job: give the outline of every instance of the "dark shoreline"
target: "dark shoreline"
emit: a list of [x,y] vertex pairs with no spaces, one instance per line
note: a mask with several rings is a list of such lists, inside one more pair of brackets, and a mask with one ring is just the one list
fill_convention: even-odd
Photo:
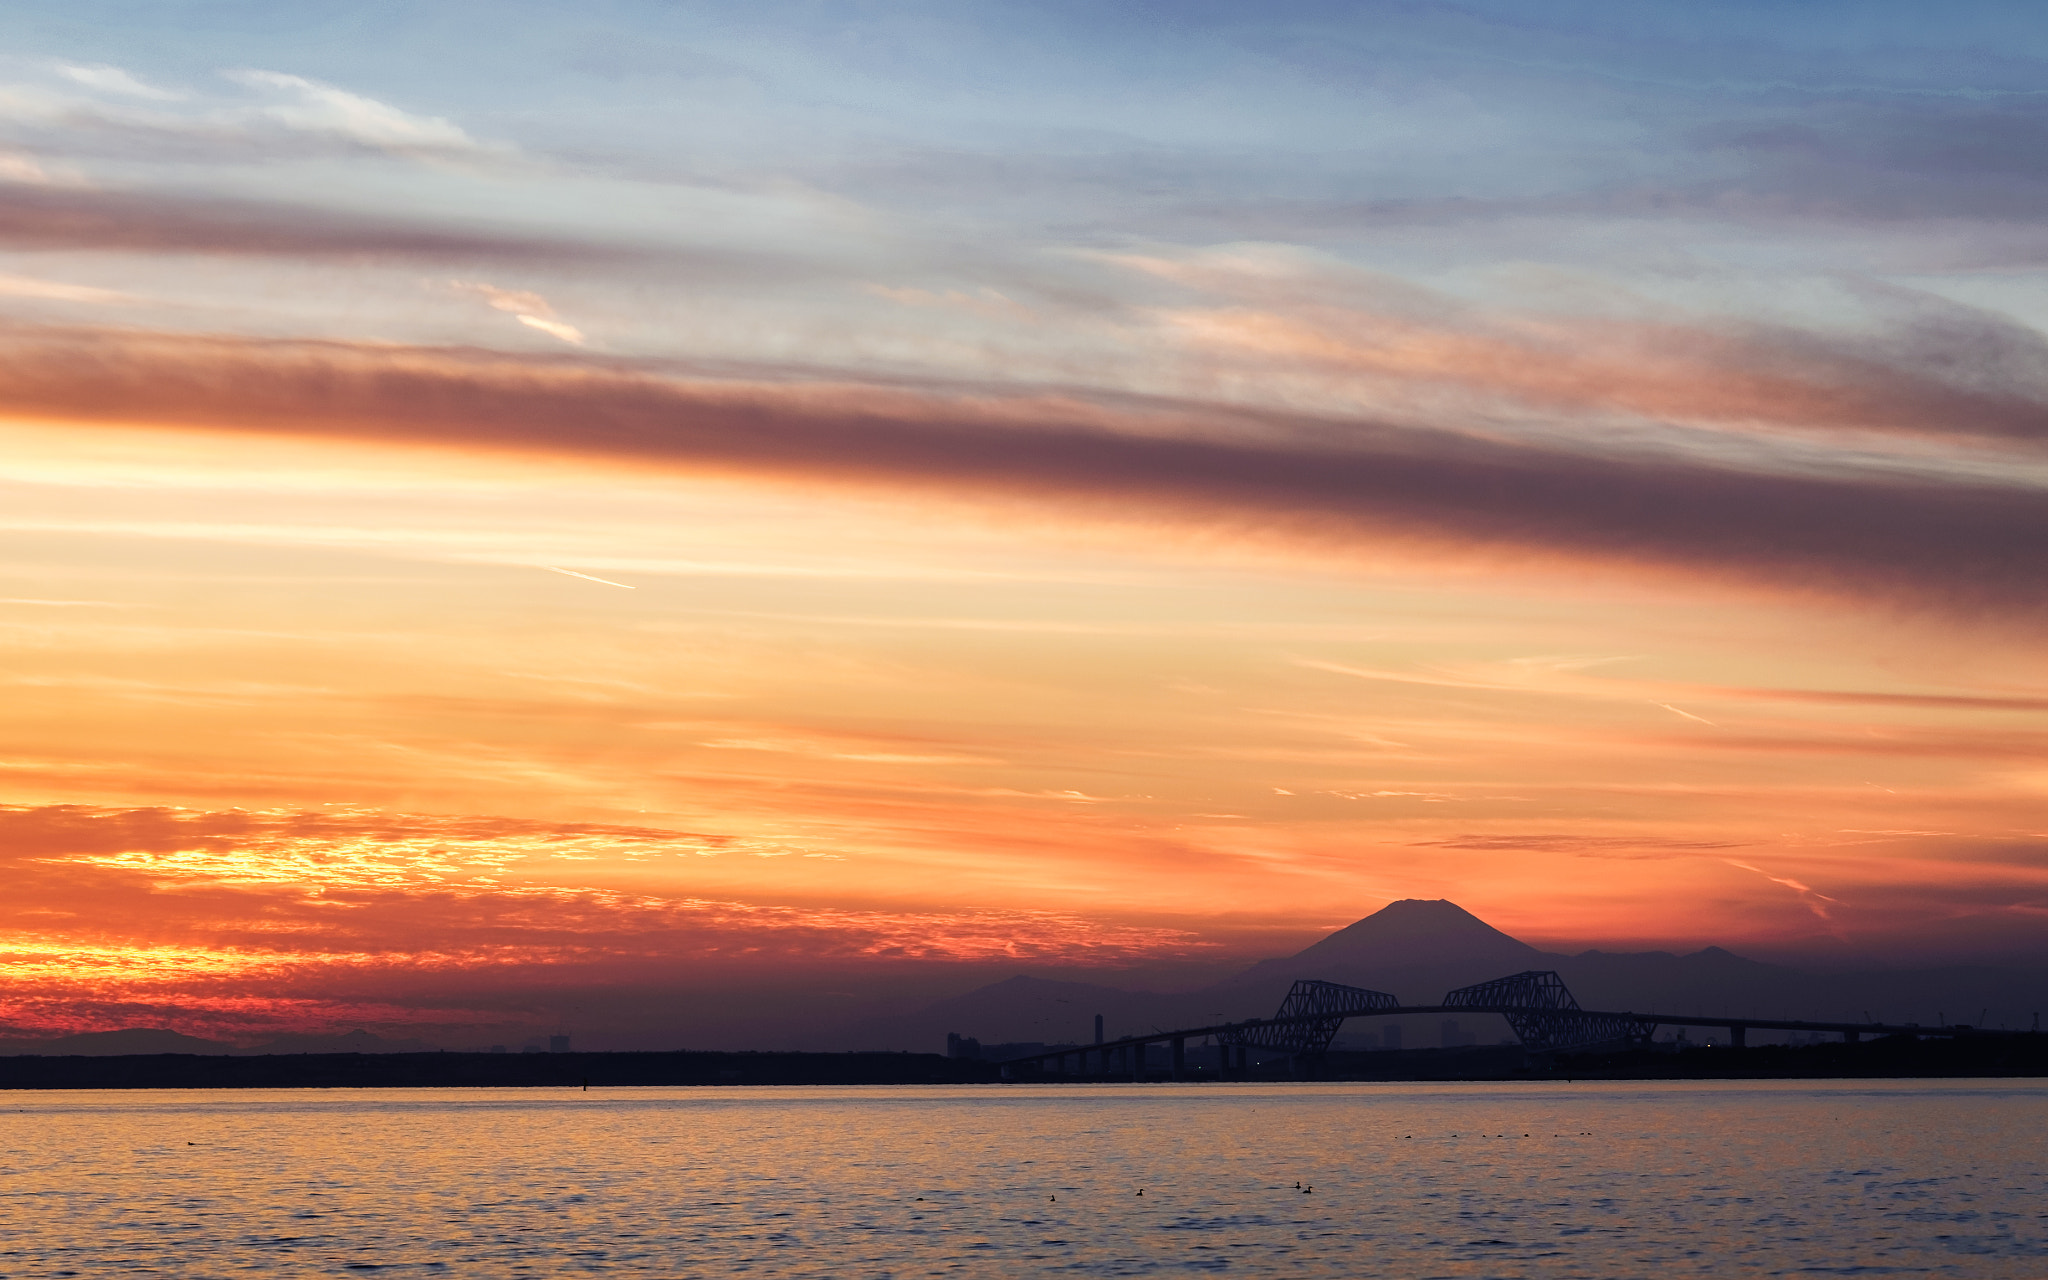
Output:
[[986,1063],[950,1060],[939,1055],[896,1053],[669,1052],[495,1054],[462,1052],[370,1054],[357,1053],[219,1056],[170,1054],[93,1057],[0,1057],[0,1089],[299,1088],[410,1088],[763,1085],[877,1085],[970,1083],[1000,1079],[1000,1070]]
[[[0,1090],[123,1089],[579,1087],[761,1085],[905,1085],[1083,1081],[1081,1079],[926,1053],[674,1052],[509,1054],[451,1052],[392,1054],[41,1056],[0,1057]],[[1976,1078],[2048,1076],[2048,1035],[2017,1034],[1950,1040],[1894,1038],[1857,1044],[1636,1050],[1618,1053],[1532,1058],[1515,1046],[1333,1054],[1295,1069],[1276,1060],[1239,1077],[1256,1081],[1423,1081]],[[1215,1070],[1189,1070],[1188,1080],[1215,1081]],[[1166,1072],[1152,1071],[1148,1079],[1167,1080]]]

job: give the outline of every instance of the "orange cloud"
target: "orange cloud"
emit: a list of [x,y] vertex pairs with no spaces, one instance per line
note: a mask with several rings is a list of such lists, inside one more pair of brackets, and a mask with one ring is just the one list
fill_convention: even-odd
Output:
[[[1044,910],[890,911],[715,900],[651,887],[666,878],[626,859],[741,851],[740,843],[653,829],[346,811],[320,813],[129,810],[59,806],[0,810],[8,870],[20,892],[0,918],[0,972],[14,996],[0,1003],[0,1021],[22,1028],[76,1027],[45,1016],[68,1004],[120,1006],[137,1000],[204,1011],[231,997],[285,1001],[307,996],[399,1009],[423,979],[484,991],[514,973],[526,984],[559,985],[577,973],[642,971],[739,960],[768,969],[791,966],[1019,962],[1097,965],[1214,949],[1187,931]],[[642,881],[639,888],[591,885],[592,861],[612,862],[599,876]]]

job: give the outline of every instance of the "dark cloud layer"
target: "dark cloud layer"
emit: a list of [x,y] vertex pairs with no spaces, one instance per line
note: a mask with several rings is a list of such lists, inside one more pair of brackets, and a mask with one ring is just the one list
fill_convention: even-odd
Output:
[[96,250],[316,257],[361,256],[437,259],[509,258],[546,262],[578,262],[623,256],[619,251],[595,245],[426,226],[255,201],[14,184],[0,187],[0,247],[18,250]]
[[0,183],[0,250],[35,251],[57,250],[331,259],[381,259],[447,264],[487,260],[539,266],[584,266],[631,263],[684,268],[695,278],[754,279],[791,274],[799,268],[789,261],[745,253],[707,253],[516,233],[479,226],[467,227],[351,214],[291,204],[145,191],[125,191]]
[[1747,190],[1788,210],[1869,220],[1960,218],[2043,222],[2048,178],[2039,161],[2048,140],[2048,113],[2030,99],[1989,104],[1917,102],[1910,109],[1866,103],[1832,104],[1764,125],[1702,129],[1700,139],[1707,147],[1740,157],[1749,165],[1745,180],[1723,188],[1730,195]]
[[2036,488],[1903,477],[1757,473],[1674,459],[1603,456],[1440,433],[1161,403],[1097,403],[1074,397],[989,390],[718,382],[664,377],[601,362],[517,360],[484,352],[17,330],[0,358],[0,408],[41,415],[582,452],[681,466],[972,491],[1003,491],[1358,543],[1402,537],[1471,546],[1505,554],[1581,558],[2008,612],[2037,613],[2048,601],[2048,504]]
[[[1411,195],[1320,189],[1304,180],[1246,183],[1221,191],[1189,182],[1161,212],[1159,233],[1350,242],[1391,231],[1439,236],[1467,248],[1495,236],[1509,255],[1551,252],[1590,223],[1681,223],[1770,236],[1838,233],[1844,229],[1891,237],[1886,253],[1929,269],[2035,266],[2048,259],[2048,170],[2040,161],[2048,142],[2048,112],[2031,96],[1988,102],[1880,95],[1878,100],[1800,99],[1792,109],[1739,101],[1722,104],[1723,116],[1675,126],[1635,150],[1565,158],[1545,172],[1582,175],[1574,182],[1474,192],[1426,188]],[[1866,261],[1868,245],[1834,261],[1832,270]]]

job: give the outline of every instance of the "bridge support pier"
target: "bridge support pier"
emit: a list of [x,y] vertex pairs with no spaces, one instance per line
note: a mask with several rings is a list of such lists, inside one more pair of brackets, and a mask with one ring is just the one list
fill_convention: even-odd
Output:
[[1737,1023],[1729,1025],[1731,1047],[1738,1049],[1746,1048],[1746,1033],[1748,1029],[1746,1024]]
[[1144,1083],[1147,1072],[1147,1059],[1149,1046],[1143,1042],[1139,1042],[1131,1047],[1132,1063],[1131,1079],[1135,1083]]
[[1185,1068],[1185,1038],[1176,1037],[1170,1041],[1172,1078],[1176,1082],[1184,1080]]

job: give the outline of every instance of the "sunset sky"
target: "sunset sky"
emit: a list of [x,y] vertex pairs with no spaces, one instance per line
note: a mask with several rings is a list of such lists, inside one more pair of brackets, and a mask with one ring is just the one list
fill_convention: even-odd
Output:
[[1399,897],[1450,898],[1511,934],[1554,949],[1702,946],[1826,966],[2043,957],[2048,925],[2048,27],[2026,4],[1812,3],[591,3],[77,2],[0,8],[0,680],[0,1037],[147,1025],[233,1039],[364,1026],[460,1046],[573,1024],[590,1045],[684,1041],[730,1001],[1056,970],[1114,983],[1195,981],[1306,943]]

